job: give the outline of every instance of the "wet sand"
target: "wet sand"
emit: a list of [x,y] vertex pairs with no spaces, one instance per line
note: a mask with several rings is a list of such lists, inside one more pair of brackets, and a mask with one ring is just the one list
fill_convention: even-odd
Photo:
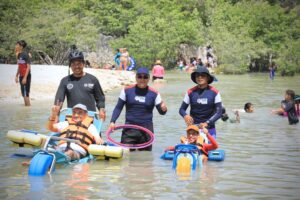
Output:
[[[39,100],[54,99],[55,94],[60,82],[62,78],[68,75],[68,66],[46,65],[32,65],[31,68],[31,76],[32,74],[30,97],[32,101]],[[19,83],[15,83],[15,76],[17,69],[17,65],[12,65],[0,64],[0,84],[1,82],[0,91],[0,103],[24,102],[21,94],[20,87]],[[115,88],[134,83],[135,81],[135,73],[126,71],[117,71],[97,69],[85,68],[85,72],[89,73],[97,77],[100,82],[102,89],[106,92]]]

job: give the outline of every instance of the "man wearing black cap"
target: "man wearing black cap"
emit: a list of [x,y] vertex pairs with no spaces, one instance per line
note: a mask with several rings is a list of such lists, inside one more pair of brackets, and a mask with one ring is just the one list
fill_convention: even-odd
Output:
[[[161,115],[163,115],[167,112],[167,108],[165,104],[162,100],[159,92],[152,88],[148,86],[150,76],[147,68],[142,67],[137,70],[136,78],[137,84],[129,86],[122,90],[117,104],[113,112],[111,120],[110,128],[114,129],[116,121],[121,113],[125,104],[126,107],[126,112],[125,117],[126,119],[125,124],[129,124],[138,125],[148,129],[153,132],[153,110],[155,106]],[[140,144],[149,141],[148,135],[139,130],[133,129],[124,129],[122,133],[121,143],[126,144]],[[152,149],[152,145],[140,150],[144,150],[151,151]]]
[[[216,138],[215,122],[221,117],[222,113],[222,103],[220,94],[218,90],[213,87],[209,85],[214,81],[215,77],[211,75],[206,67],[199,67],[191,74],[191,78],[193,82],[197,84],[197,85],[187,91],[181,106],[179,110],[180,115],[183,117],[187,125],[198,124],[200,128],[204,127],[208,128],[211,135]],[[186,111],[189,105],[191,106],[190,115],[187,114]]]
[[106,116],[105,109],[105,97],[103,91],[99,82],[97,78],[90,74],[83,71],[85,64],[83,53],[76,49],[70,52],[69,59],[69,66],[73,73],[63,78],[61,81],[55,97],[55,105],[61,105],[64,101],[66,95],[67,99],[67,107],[70,108],[79,103],[84,103],[89,111],[96,111],[96,106],[99,111],[99,118],[104,121]]

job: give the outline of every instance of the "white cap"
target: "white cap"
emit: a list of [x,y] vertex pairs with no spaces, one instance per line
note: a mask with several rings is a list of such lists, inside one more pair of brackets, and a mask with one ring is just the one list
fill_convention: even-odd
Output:
[[75,105],[75,107],[74,105],[72,109],[78,108],[84,110],[84,111],[88,111],[86,106],[80,103],[78,104]]

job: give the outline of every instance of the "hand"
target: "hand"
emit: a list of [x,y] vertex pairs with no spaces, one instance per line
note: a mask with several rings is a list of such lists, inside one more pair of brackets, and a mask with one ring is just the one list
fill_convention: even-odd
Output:
[[164,102],[163,100],[161,103],[161,110],[165,112],[167,111],[167,107],[165,103]]
[[19,81],[19,79],[17,75],[15,78],[15,82],[18,83]]
[[105,143],[103,139],[100,137],[99,144],[102,145]]
[[104,108],[100,108],[99,113],[99,118],[103,121],[105,121],[106,117],[106,112]]
[[53,105],[51,111],[51,118],[54,118],[59,115],[61,107],[56,105]]
[[175,149],[175,147],[174,146],[170,146],[166,148],[165,151],[165,152],[170,151],[174,151]]
[[62,107],[63,103],[64,102],[60,102],[58,99],[56,103],[56,104],[52,106],[51,113],[51,117],[54,118],[59,115],[61,107]]
[[26,84],[27,80],[26,79],[28,78],[23,77],[22,82],[21,82],[24,86]]
[[202,128],[203,133],[207,135],[208,134],[210,133],[208,131],[207,128]]
[[115,123],[111,122],[109,126],[110,129],[114,130],[115,128]]
[[205,121],[204,123],[200,123],[199,126],[200,130],[201,129],[208,127],[208,125]]
[[189,127],[189,125],[193,125],[194,123],[194,122],[193,118],[189,115],[185,115],[184,118],[185,122]]

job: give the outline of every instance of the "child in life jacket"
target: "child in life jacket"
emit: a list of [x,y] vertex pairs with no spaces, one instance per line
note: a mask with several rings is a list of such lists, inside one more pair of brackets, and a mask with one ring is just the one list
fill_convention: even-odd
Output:
[[80,141],[77,143],[68,142],[61,140],[58,145],[57,149],[63,152],[68,156],[69,156],[71,161],[76,160],[82,158],[86,156],[88,151],[88,146],[91,144],[102,144],[105,142],[101,138],[95,126],[92,124],[93,120],[87,113],[88,111],[86,106],[82,104],[76,104],[72,109],[72,117],[66,117],[67,121],[61,122],[56,123],[57,121],[60,109],[60,106],[56,105],[52,106],[52,111],[47,125],[48,129],[54,132],[58,132],[60,133],[59,137],[72,139]]
[[[181,143],[186,144],[192,144],[197,146],[201,152],[203,156],[202,157],[203,161],[206,161],[208,158],[208,151],[214,150],[218,148],[218,145],[216,141],[210,134],[206,128],[204,128],[201,130],[203,135],[204,133],[210,143],[210,144],[204,142],[205,139],[204,138],[199,132],[199,127],[195,125],[191,125],[187,127],[187,135],[185,136],[181,136],[180,141]],[[172,151],[176,148],[173,146],[166,148],[166,151]]]

